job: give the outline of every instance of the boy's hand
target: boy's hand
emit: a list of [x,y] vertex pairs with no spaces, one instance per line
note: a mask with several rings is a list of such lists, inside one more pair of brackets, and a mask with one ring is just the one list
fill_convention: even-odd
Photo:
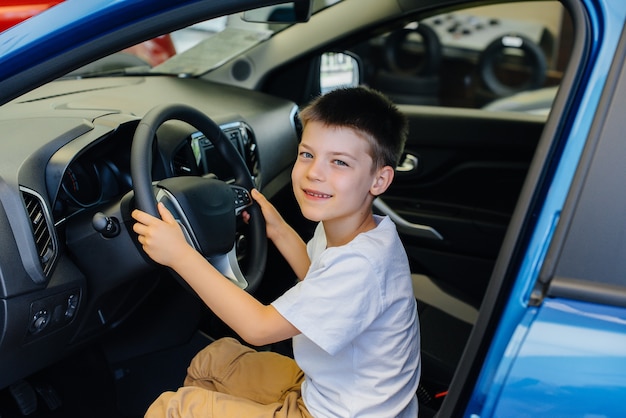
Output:
[[[254,188],[251,193],[252,198],[259,204],[266,222],[266,233],[268,238],[271,239],[283,256],[291,266],[300,281],[304,278],[310,266],[310,262],[305,243],[295,230],[286,223],[276,208],[259,192]],[[250,217],[249,213],[243,211],[242,215],[245,222],[249,221]]]
[[[259,204],[266,222],[266,231],[267,237],[273,241],[277,237],[278,237],[284,226],[285,222],[280,214],[274,206],[256,189],[252,189],[251,194],[252,198]],[[249,212],[245,211],[242,214],[243,218],[246,223],[249,221],[250,217]]]
[[162,219],[159,219],[139,210],[134,210],[131,215],[138,222],[133,225],[133,230],[139,235],[138,240],[149,257],[158,263],[166,266],[174,268],[173,264],[182,259],[186,252],[194,249],[187,243],[180,226],[169,210],[162,203],[158,203],[157,208]]

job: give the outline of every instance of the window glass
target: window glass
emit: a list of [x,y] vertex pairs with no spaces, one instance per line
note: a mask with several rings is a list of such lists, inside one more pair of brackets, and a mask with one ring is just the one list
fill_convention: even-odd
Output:
[[352,50],[363,59],[365,83],[384,92],[398,103],[479,108],[490,110],[510,110],[546,114],[552,103],[570,53],[572,39],[570,18],[562,5],[557,1],[508,3],[449,11],[408,22],[394,29],[356,45]]

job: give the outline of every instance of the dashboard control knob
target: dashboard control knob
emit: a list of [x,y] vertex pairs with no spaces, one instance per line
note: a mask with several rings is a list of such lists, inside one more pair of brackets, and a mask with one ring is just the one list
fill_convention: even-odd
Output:
[[67,304],[64,316],[65,316],[66,319],[71,319],[75,315],[78,305],[78,295],[76,294],[71,294],[67,299]]
[[120,232],[120,228],[119,221],[114,217],[110,217],[101,212],[97,212],[92,219],[92,225],[94,229],[107,238],[111,238],[117,236]]
[[47,326],[49,322],[50,316],[49,312],[45,309],[42,309],[34,314],[31,323],[30,328],[30,332],[34,334],[39,332],[43,330]]

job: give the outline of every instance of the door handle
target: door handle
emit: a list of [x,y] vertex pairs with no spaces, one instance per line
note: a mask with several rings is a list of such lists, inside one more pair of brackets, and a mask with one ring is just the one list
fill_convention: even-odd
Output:
[[443,236],[435,229],[431,226],[412,223],[403,218],[383,201],[379,196],[373,202],[373,207],[383,214],[388,216],[396,225],[399,232],[416,237],[438,240],[444,240]]
[[406,154],[405,153],[404,158],[400,164],[396,167],[396,171],[401,172],[411,172],[417,170],[418,166],[418,159],[415,155],[411,154]]

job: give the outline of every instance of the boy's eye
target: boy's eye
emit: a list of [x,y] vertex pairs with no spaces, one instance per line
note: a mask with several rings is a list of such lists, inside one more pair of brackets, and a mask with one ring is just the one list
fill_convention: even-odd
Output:
[[308,159],[313,157],[311,153],[304,151],[302,151],[299,153],[300,157]]
[[345,162],[341,160],[337,159],[336,159],[332,161],[334,162],[333,163],[340,166],[347,166],[349,165]]

